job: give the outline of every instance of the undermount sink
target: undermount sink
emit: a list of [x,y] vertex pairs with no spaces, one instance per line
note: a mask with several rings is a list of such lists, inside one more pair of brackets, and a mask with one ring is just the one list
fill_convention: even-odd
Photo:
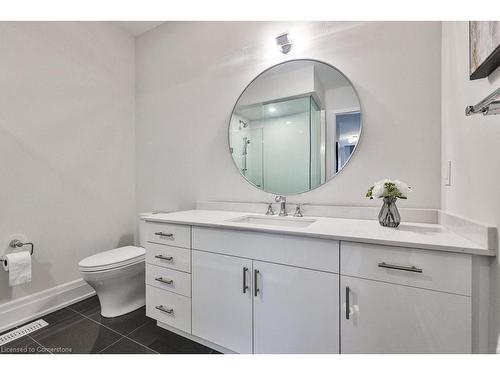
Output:
[[303,228],[307,227],[317,220],[311,219],[307,219],[291,217],[264,216],[263,216],[250,215],[232,219],[226,221],[229,221],[239,223],[256,224],[277,226],[288,227],[299,227]]

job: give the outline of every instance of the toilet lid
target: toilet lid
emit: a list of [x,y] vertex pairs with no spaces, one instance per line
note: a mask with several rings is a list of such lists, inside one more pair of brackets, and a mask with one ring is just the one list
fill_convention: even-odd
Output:
[[124,266],[142,261],[145,257],[145,249],[140,247],[132,246],[125,246],[96,254],[83,259],[79,263],[80,270],[87,271],[94,271],[110,269]]

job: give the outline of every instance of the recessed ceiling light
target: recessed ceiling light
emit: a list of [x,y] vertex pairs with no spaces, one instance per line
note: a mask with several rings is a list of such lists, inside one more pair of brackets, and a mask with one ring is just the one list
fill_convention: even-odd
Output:
[[287,126],[288,125],[292,124],[292,122],[290,121],[286,121]]
[[268,107],[270,108],[268,109],[270,113],[274,113],[276,110],[276,108],[271,106],[272,107]]

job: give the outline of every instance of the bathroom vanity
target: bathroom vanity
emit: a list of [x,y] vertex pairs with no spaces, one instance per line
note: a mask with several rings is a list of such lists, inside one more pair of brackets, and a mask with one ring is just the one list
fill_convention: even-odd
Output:
[[286,218],[227,211],[194,210],[174,213],[143,215],[140,222],[141,245],[146,248],[146,310],[148,316],[158,321],[158,325],[224,352],[249,353],[462,353],[481,352],[487,344],[487,276],[490,256],[495,256],[495,251],[486,249],[436,224],[405,224],[396,230],[382,227],[376,221],[320,217]]
[[[309,58],[282,62],[265,70],[247,85],[235,103],[228,126],[228,150],[238,173],[253,187],[274,195],[281,208],[275,211],[271,203],[260,215],[243,212],[211,210],[198,210],[142,216],[140,227],[141,245],[146,248],[146,314],[157,320],[160,326],[224,352],[251,353],[478,353],[488,351],[489,260],[496,254],[489,245],[477,244],[437,224],[402,224],[397,229],[381,227],[377,221],[328,217],[281,217],[287,214],[285,196],[305,193],[333,180],[346,166],[358,148],[362,127],[362,106],[355,87],[341,71],[327,63]],[[301,216],[301,209],[297,204],[294,215]],[[344,208],[351,214],[360,208]],[[393,197],[407,198],[400,192]],[[460,233],[468,233],[462,226]]]

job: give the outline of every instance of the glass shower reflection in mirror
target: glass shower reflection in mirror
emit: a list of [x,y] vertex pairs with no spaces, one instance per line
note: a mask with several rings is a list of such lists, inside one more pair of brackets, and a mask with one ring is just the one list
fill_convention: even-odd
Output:
[[229,129],[230,151],[238,169],[243,176],[254,185],[268,192],[279,194],[293,194],[305,192],[315,188],[326,182],[345,166],[358,143],[361,127],[361,119],[359,99],[348,79],[336,69],[327,64],[312,60],[293,60],[272,67],[257,77],[245,90],[236,104],[232,114]]

